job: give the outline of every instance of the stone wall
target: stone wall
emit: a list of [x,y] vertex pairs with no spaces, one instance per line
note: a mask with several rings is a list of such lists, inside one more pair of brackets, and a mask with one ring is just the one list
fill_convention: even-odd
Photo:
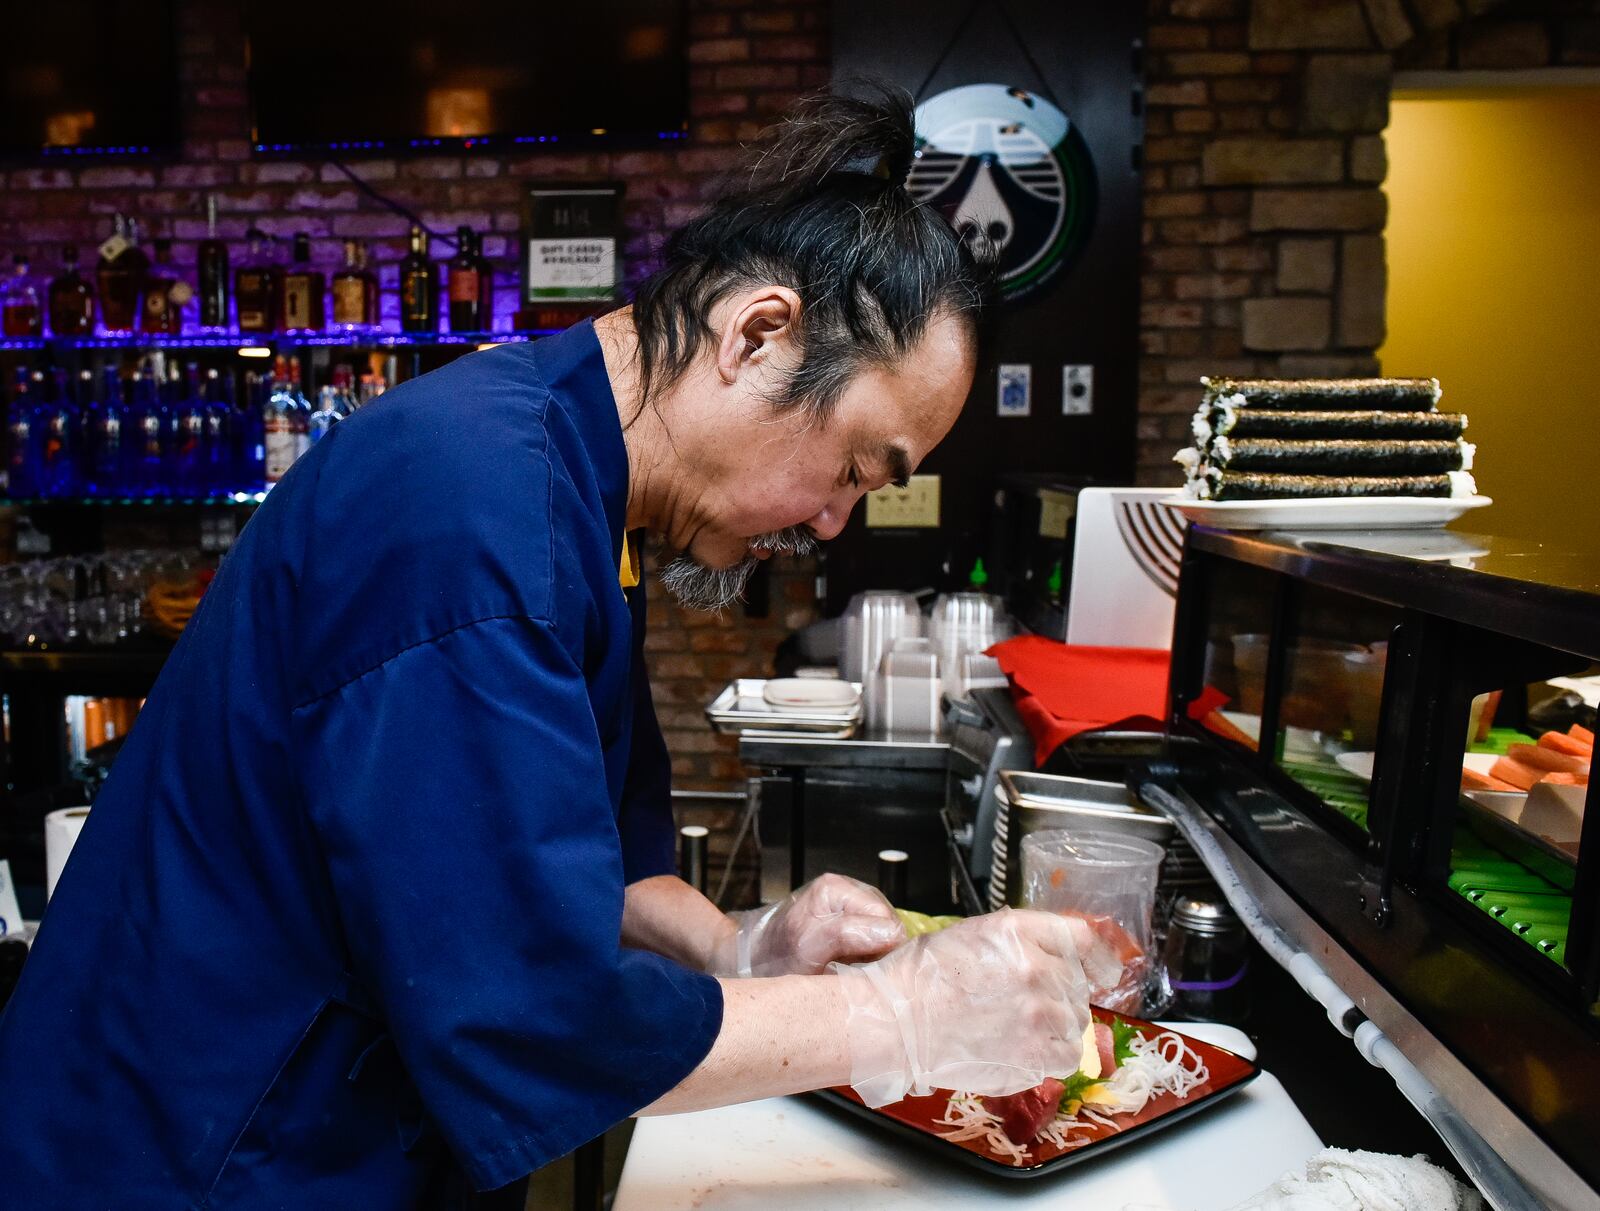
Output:
[[1184,444],[1201,374],[1309,376],[1374,374],[1384,334],[1385,130],[1394,70],[1422,68],[1505,69],[1600,64],[1600,2],[1580,0],[1149,0],[1149,19],[1139,476],[1147,484],[1177,482],[1171,454]]

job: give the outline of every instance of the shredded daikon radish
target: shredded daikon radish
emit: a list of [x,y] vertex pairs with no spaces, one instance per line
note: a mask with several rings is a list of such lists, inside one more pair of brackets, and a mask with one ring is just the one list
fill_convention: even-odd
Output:
[[[1136,1035],[1128,1043],[1132,1053],[1100,1087],[1116,1099],[1111,1105],[1080,1105],[1075,1115],[1059,1113],[1037,1138],[1063,1149],[1080,1147],[1092,1141],[1086,1134],[1074,1138],[1073,1133],[1096,1125],[1115,1129],[1122,1125],[1112,1116],[1139,1113],[1151,1098],[1169,1093],[1181,1099],[1209,1081],[1209,1073],[1201,1057],[1175,1033],[1164,1032],[1148,1037]],[[991,1150],[1019,1164],[1031,1159],[1028,1147],[1014,1143],[1005,1133],[1000,1119],[984,1106],[981,1096],[953,1093],[940,1122],[956,1128],[940,1135],[955,1142],[981,1138]]]
[[957,1143],[979,1138],[994,1152],[1006,1157],[1014,1164],[1021,1164],[1029,1159],[1029,1151],[1025,1146],[1014,1143],[1004,1131],[1000,1119],[985,1108],[981,1098],[975,1095],[957,1093],[952,1095],[939,1122],[954,1126],[957,1130],[939,1133],[941,1137]]

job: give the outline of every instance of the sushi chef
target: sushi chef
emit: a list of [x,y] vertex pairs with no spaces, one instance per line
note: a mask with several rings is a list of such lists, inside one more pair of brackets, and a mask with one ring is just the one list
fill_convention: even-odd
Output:
[[957,234],[903,188],[913,143],[906,100],[813,100],[761,144],[749,178],[675,235],[633,304],[547,340],[478,352],[400,386],[337,427],[294,467],[244,529],[156,684],[76,847],[0,1029],[0,1179],[14,1208],[393,1208],[449,1206],[515,1180],[621,1121],[852,1082],[873,1105],[937,1084],[999,1094],[1075,1069],[1088,1006],[1082,961],[1063,920],[1030,913],[1001,913],[907,944],[887,902],[866,886],[825,877],[776,905],[729,918],[674,876],[668,764],[643,667],[638,533],[661,537],[665,588],[687,606],[717,610],[735,601],[757,561],[835,537],[863,492],[905,479],[952,426],[973,377],[983,272]]

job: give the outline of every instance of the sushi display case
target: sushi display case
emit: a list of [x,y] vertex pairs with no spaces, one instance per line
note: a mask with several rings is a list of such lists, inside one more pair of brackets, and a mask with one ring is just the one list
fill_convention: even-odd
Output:
[[1173,816],[1258,936],[1371,1062],[1387,1069],[1495,1207],[1600,1208],[1600,822],[1589,777],[1600,683],[1600,557],[1511,540],[1448,532],[1236,532],[1195,525],[1188,530],[1177,605],[1166,740],[1160,752],[1128,770],[1128,785],[1146,805]]

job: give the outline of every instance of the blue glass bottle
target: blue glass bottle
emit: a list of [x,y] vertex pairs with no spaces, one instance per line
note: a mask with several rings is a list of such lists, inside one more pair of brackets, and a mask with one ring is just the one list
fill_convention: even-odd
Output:
[[166,495],[164,477],[167,419],[157,378],[151,366],[142,366],[134,385],[123,446],[124,481],[120,495],[136,498],[154,498]]
[[175,380],[174,398],[169,403],[173,418],[172,430],[173,438],[169,461],[171,493],[176,497],[197,498],[206,495],[205,474],[205,437],[206,419],[205,402],[201,393],[198,367],[192,363],[187,367],[182,381]]
[[236,491],[254,495],[265,490],[265,449],[264,406],[271,382],[270,377],[247,375],[244,391],[234,404],[233,417],[235,460],[234,478]]
[[50,386],[38,415],[40,432],[40,496],[54,498],[76,497],[80,490],[77,452],[79,425],[78,407],[70,389],[65,371],[57,368],[51,376]]
[[204,438],[204,461],[201,475],[203,494],[209,497],[224,497],[231,491],[232,453],[232,406],[224,394],[222,379],[215,368],[208,370],[203,396]]
[[38,496],[38,443],[35,419],[36,403],[30,387],[30,375],[25,367],[18,367],[12,395],[7,406],[8,470],[7,493],[12,499],[25,499]]
[[122,494],[124,477],[123,454],[124,427],[127,420],[127,405],[118,368],[113,364],[103,368],[99,398],[85,414],[84,464],[85,468],[85,495],[96,498],[112,498]]

